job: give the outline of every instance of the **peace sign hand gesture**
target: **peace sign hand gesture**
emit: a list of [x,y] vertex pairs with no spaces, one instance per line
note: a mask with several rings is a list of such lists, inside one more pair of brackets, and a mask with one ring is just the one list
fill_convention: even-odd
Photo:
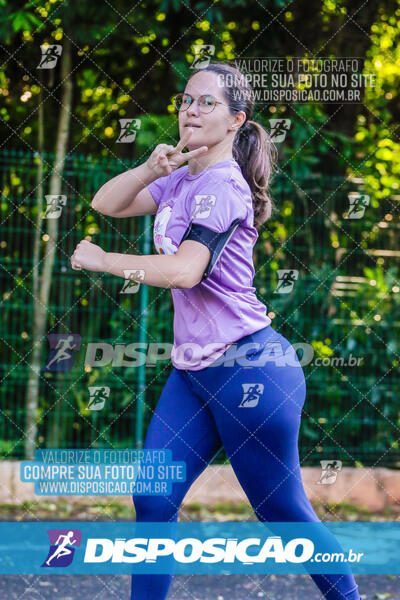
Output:
[[180,151],[185,147],[194,129],[189,126],[176,146],[164,144],[158,144],[146,162],[147,166],[156,174],[157,178],[168,175],[174,170],[181,166],[183,163],[192,158],[205,154],[208,150],[208,146],[203,146],[197,149],[183,153]]

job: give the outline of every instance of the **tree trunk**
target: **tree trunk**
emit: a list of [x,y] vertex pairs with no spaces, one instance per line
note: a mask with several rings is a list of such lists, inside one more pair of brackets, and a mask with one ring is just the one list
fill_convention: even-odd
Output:
[[[48,240],[44,257],[41,277],[39,279],[40,229],[37,231],[34,250],[34,284],[33,329],[33,349],[30,362],[29,377],[26,394],[26,426],[25,455],[27,459],[33,459],[36,446],[37,428],[37,411],[39,403],[39,392],[42,346],[43,340],[46,340],[47,310],[50,294],[50,288],[55,257],[57,239],[58,235],[58,219],[46,219]],[[60,114],[53,168],[50,180],[50,195],[61,195],[64,165],[68,139],[72,101],[73,83],[70,75],[71,71],[72,58],[71,45],[69,39],[64,39],[61,61],[61,74],[62,86]],[[38,190],[38,209],[41,216],[42,200],[42,185]],[[40,227],[42,217],[38,215],[37,223]],[[39,135],[39,144],[43,142]],[[39,164],[40,177],[42,172]]]

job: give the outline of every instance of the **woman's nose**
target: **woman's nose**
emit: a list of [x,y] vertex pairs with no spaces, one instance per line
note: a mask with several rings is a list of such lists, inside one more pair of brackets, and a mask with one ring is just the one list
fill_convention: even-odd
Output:
[[199,107],[198,102],[197,100],[193,100],[189,106],[187,110],[188,115],[199,115]]

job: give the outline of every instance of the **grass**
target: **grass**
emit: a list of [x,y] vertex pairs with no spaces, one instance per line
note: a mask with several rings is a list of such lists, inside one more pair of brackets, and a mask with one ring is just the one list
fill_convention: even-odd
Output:
[[[43,501],[31,501],[18,504],[0,504],[0,520],[6,521],[39,520],[98,520],[102,521],[125,520],[135,520],[135,513],[133,503],[122,503],[118,497],[110,497],[110,502],[98,501],[84,498],[70,502],[65,500]],[[198,503],[192,503],[187,505],[180,511],[179,521],[256,521],[257,519],[249,503],[244,502],[236,503],[226,501],[209,506]],[[319,518],[323,521],[400,521],[400,512],[398,507],[388,508],[380,512],[372,512],[366,509],[348,503],[334,504],[325,504],[313,502],[313,506]]]

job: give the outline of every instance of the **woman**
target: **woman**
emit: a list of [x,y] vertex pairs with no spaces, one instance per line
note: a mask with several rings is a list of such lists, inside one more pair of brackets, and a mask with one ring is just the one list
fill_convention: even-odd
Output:
[[[154,238],[157,255],[137,256],[109,253],[86,241],[80,242],[71,259],[74,267],[108,272],[124,278],[124,269],[142,270],[141,281],[149,285],[172,288],[174,307],[174,343],[171,355],[173,367],[162,392],[148,429],[144,448],[171,448],[173,461],[186,461],[186,482],[173,483],[172,495],[134,496],[137,522],[177,522],[180,505],[190,486],[223,447],[259,521],[319,521],[305,493],[301,478],[298,450],[298,435],[306,388],[303,371],[291,344],[273,329],[264,304],[257,299],[253,285],[254,270],[252,254],[259,228],[271,215],[272,203],[267,190],[272,167],[272,145],[264,129],[251,119],[254,105],[253,93],[244,75],[232,65],[212,63],[190,77],[183,94],[178,94],[176,104],[179,114],[180,141],[176,147],[160,143],[145,163],[108,181],[95,196],[91,206],[105,214],[120,218],[155,213]],[[310,575],[328,600],[360,600],[358,588],[349,569],[346,574]],[[137,574],[132,577],[132,600],[161,600],[166,598],[173,575]],[[273,348],[275,360],[265,360],[267,348]],[[186,145],[190,152],[181,152]]]

